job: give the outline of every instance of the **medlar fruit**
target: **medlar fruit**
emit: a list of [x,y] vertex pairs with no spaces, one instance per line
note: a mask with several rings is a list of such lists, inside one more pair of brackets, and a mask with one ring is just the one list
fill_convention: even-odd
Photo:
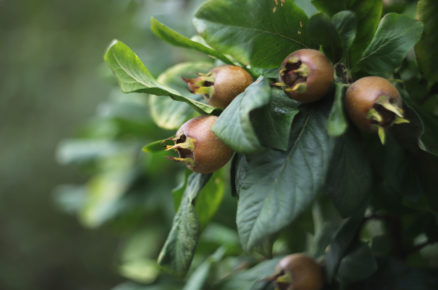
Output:
[[217,170],[226,164],[233,154],[233,151],[214,135],[211,129],[217,118],[216,116],[201,116],[192,119],[183,124],[178,130],[175,137],[169,139],[175,142],[173,146],[168,145],[166,150],[174,150],[178,153],[179,157],[169,157],[173,160],[185,163],[188,168],[196,172],[203,173],[211,173]]
[[300,49],[288,55],[282,62],[279,74],[280,82],[277,84],[282,87],[286,94],[291,98],[304,103],[314,102],[318,100],[326,94],[330,88],[334,80],[334,69],[332,64],[325,55],[323,55],[320,51],[312,49]]
[[289,255],[280,260],[276,267],[274,276],[276,287],[280,290],[320,290],[323,286],[323,275],[321,266],[313,259],[301,253]]
[[187,79],[183,78],[187,83],[191,92],[197,94],[203,95],[204,97],[210,105],[224,109],[234,98],[245,90],[253,81],[253,79],[249,73],[239,66],[226,65],[213,68],[208,74],[199,74],[199,77],[194,79]]
[[367,76],[356,81],[347,89],[345,100],[345,104],[347,112],[350,118],[357,127],[370,132],[377,132],[382,143],[385,144],[385,129],[395,124],[408,123],[409,121],[404,118],[402,99],[398,90],[387,80],[381,77],[373,76]]

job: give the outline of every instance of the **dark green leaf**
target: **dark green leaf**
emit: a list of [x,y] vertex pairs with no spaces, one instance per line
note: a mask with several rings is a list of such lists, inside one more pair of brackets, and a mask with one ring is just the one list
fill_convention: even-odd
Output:
[[314,199],[324,179],[328,166],[328,162],[332,152],[333,140],[328,136],[325,128],[328,116],[328,104],[320,103],[312,106],[304,107],[300,114],[295,118],[290,140],[290,146],[287,152],[272,150],[267,150],[263,154],[253,155],[248,155],[240,159],[238,164],[236,186],[239,196],[237,216],[237,222],[240,239],[244,249],[249,250],[289,224],[301,213],[305,210]]
[[362,217],[359,213],[358,215],[344,220],[344,221],[335,235],[334,241],[330,244],[328,252],[326,256],[326,264],[325,269],[328,281],[332,281],[338,269],[339,264],[342,259],[345,255],[348,249],[354,240],[356,236],[362,221]]
[[417,8],[417,19],[421,21],[424,25],[424,32],[420,41],[415,49],[418,62],[421,70],[428,81],[430,86],[437,82],[438,82],[438,71],[435,66],[438,62],[438,50],[436,49],[438,46],[438,18],[436,17],[438,14],[438,2],[434,0],[419,0]]
[[258,139],[255,130],[251,121],[251,112],[265,106],[269,103],[271,96],[271,91],[268,79],[261,77],[249,86],[244,92],[239,95],[229,104],[212,127],[213,132],[226,144],[231,147],[234,151],[248,153],[260,151],[263,148]]
[[209,0],[204,3],[196,13],[194,23],[198,31],[208,44],[216,49],[232,56],[242,64],[265,68],[274,68],[279,66],[284,57],[295,50],[305,47],[303,29],[307,22],[307,15],[291,1],[286,1],[283,6],[279,5],[274,13],[274,0],[241,0],[237,1],[227,0]]
[[340,0],[336,1],[318,0],[312,0],[312,2],[316,7],[330,15],[334,15],[338,12],[345,10],[350,10],[355,13],[357,22],[357,33],[351,49],[350,60],[353,65],[357,62],[361,55],[363,50],[365,49],[372,38],[379,22],[382,12],[382,0]]
[[313,46],[317,48],[322,47],[324,52],[328,58],[335,62],[336,62],[340,59],[342,51],[341,40],[339,35],[335,27],[330,18],[326,15],[321,13],[313,16],[309,19],[308,24],[308,33],[309,39]]
[[422,32],[422,24],[419,22],[407,16],[391,13],[386,15],[381,21],[371,42],[363,53],[355,70],[361,70],[370,74],[385,76],[392,73],[401,63],[408,53],[420,39]]
[[325,186],[325,190],[329,195],[334,204],[343,217],[351,216],[365,207],[370,193],[372,182],[372,173],[370,165],[358,141],[359,136],[348,134],[339,137],[330,165]]
[[[164,98],[160,96],[152,95],[149,100],[149,104],[151,115],[155,123],[162,128],[171,130],[179,128],[184,122],[194,116],[195,112],[193,110],[188,104],[181,102],[176,102],[170,98]],[[214,65],[210,63],[181,63],[170,68],[161,74],[158,78],[158,82],[181,93],[182,96],[192,100],[197,101],[200,97],[189,92],[186,82],[181,77],[190,78],[197,77],[196,73],[207,73]]]
[[178,210],[174,218],[171,230],[161,251],[158,260],[159,264],[168,268],[175,274],[179,276],[184,276],[190,266],[190,265],[195,252],[200,232],[200,223],[195,210],[195,200],[201,190],[208,181],[211,175],[207,175],[196,173],[189,175],[187,187],[186,187]]
[[331,109],[327,125],[328,134],[335,137],[344,134],[347,128],[348,124],[345,118],[343,107],[344,84],[336,82],[335,87],[336,87],[335,91],[334,102]]
[[232,64],[232,62],[225,56],[217,51],[210,48],[198,42],[192,40],[182,35],[155,19],[155,18],[151,17],[150,24],[150,28],[152,32],[160,38],[168,42],[173,45],[187,48],[194,49],[216,58],[226,63]]
[[127,93],[136,92],[142,92],[154,95],[163,96],[168,96],[175,100],[187,103],[199,112],[209,114],[213,112],[215,108],[206,104],[185,97],[178,92],[161,84],[156,81],[135,53],[127,46],[123,43],[117,40],[114,40],[106,51],[104,58],[107,63],[111,68],[123,92]]
[[[356,37],[357,29],[357,22],[355,14],[351,11],[340,11],[332,16],[331,20],[341,40],[341,44],[343,49],[343,53],[344,57],[349,56],[349,51]],[[348,60],[346,60],[346,65],[349,66]]]
[[251,115],[257,135],[262,145],[269,148],[283,150],[287,150],[291,125],[295,116],[299,111],[297,107],[297,103],[290,98],[286,96],[282,90],[272,90],[271,102],[266,106],[254,111]]
[[367,278],[373,274],[377,269],[377,263],[369,247],[365,244],[362,244],[352,251],[341,260],[338,271],[337,276],[339,280],[348,283],[358,281]]

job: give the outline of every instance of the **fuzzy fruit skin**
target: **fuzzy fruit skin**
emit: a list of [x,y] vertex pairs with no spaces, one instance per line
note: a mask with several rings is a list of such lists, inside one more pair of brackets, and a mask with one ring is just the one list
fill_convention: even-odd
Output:
[[252,76],[244,69],[238,66],[228,65],[218,66],[210,71],[215,75],[214,88],[214,94],[208,99],[208,103],[213,106],[225,109],[234,98],[245,90],[253,81]]
[[367,117],[368,112],[374,105],[379,96],[388,96],[390,101],[394,104],[402,108],[402,99],[398,90],[387,80],[381,77],[373,76],[367,76],[355,81],[348,89],[346,93],[345,102],[347,112],[350,118],[356,126],[366,131],[375,132],[377,129]]
[[300,253],[296,254],[289,255],[280,260],[276,267],[276,274],[282,271],[289,272],[292,276],[293,282],[289,285],[277,285],[280,290],[318,290],[322,289],[323,285],[323,275],[321,266],[313,259],[303,254]]
[[195,162],[193,166],[187,164],[187,167],[193,171],[201,173],[211,173],[217,170],[226,164],[232,156],[233,151],[214,135],[211,129],[217,118],[216,116],[199,116],[188,121],[179,128],[176,135],[179,139],[183,135],[189,138],[193,138],[195,141],[195,145],[192,157]]
[[[289,97],[303,103],[307,103],[314,102],[322,98],[329,90],[334,80],[334,67],[327,57],[318,50],[310,49],[300,49],[288,55],[282,62],[281,69],[285,68],[289,58],[298,57],[302,63],[306,65],[311,70],[307,77],[306,82],[307,88],[305,92],[285,92]],[[280,81],[290,86],[286,78],[280,73]]]

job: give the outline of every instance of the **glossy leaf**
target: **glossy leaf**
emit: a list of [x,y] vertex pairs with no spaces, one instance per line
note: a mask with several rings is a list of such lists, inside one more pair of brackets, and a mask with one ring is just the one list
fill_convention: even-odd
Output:
[[272,92],[271,102],[266,106],[254,111],[251,115],[255,130],[260,141],[263,146],[270,148],[282,150],[287,150],[289,142],[289,137],[293,120],[299,111],[297,102],[288,97],[282,90],[274,89]]
[[326,183],[324,188],[326,193],[328,193],[335,206],[339,211],[343,217],[351,216],[366,207],[369,197],[372,184],[372,174],[371,167],[359,142],[358,143],[359,136],[347,133],[339,138],[330,164],[330,168],[328,172]]
[[168,268],[175,274],[183,277],[189,268],[195,252],[200,232],[200,223],[195,210],[195,201],[200,191],[208,181],[211,176],[197,173],[192,173],[188,179],[188,184],[186,188],[177,212],[174,218],[171,230],[161,251],[158,260],[159,264]]
[[120,86],[122,91],[126,93],[139,92],[160,96],[168,96],[175,100],[187,103],[199,112],[209,114],[215,110],[214,107],[208,105],[185,97],[178,92],[157,82],[135,53],[126,45],[118,40],[114,40],[109,47],[104,57],[105,60],[110,67]]
[[[156,124],[162,128],[170,130],[177,129],[187,120],[195,116],[195,112],[193,110],[188,104],[181,102],[175,102],[173,99],[155,95],[151,95],[149,99],[149,106],[152,118]],[[161,74],[158,78],[158,83],[165,85],[174,90],[179,92],[183,96],[194,101],[199,101],[202,97],[193,94],[188,91],[188,86],[182,77],[189,78],[193,78],[197,77],[197,73],[207,73],[214,65],[210,63],[180,63],[170,68]]]
[[350,60],[353,65],[357,62],[361,55],[362,51],[366,48],[373,36],[377,27],[382,14],[382,0],[342,0],[336,1],[316,0],[312,0],[312,2],[316,7],[330,15],[334,15],[338,12],[345,10],[350,10],[355,13],[357,22],[357,33],[351,49]]
[[360,59],[356,70],[361,70],[370,74],[378,75],[382,75],[382,76],[390,74],[399,66],[408,53],[420,39],[422,32],[422,24],[419,22],[414,20],[407,16],[390,13],[385,16],[381,21],[371,42],[363,53]]
[[226,63],[232,64],[232,62],[225,56],[221,53],[215,50],[211,49],[211,48],[200,43],[192,40],[188,38],[173,30],[167,26],[157,20],[153,17],[151,17],[150,24],[150,29],[155,35],[173,45],[197,50],[208,55],[216,58]]
[[433,0],[419,0],[417,7],[417,19],[421,21],[424,25],[424,31],[421,39],[415,49],[418,63],[420,68],[430,85],[432,85],[438,81],[438,71],[435,66],[438,62],[438,52],[436,48],[438,47],[438,18],[435,16],[438,15],[438,2]]
[[328,134],[335,137],[344,134],[348,126],[347,120],[346,120],[343,107],[344,85],[341,83],[336,83],[335,87],[336,85],[334,100],[330,113],[327,125]]
[[305,47],[303,28],[307,22],[307,15],[291,1],[286,1],[283,5],[279,5],[274,12],[274,0],[242,0],[238,1],[226,0],[209,0],[204,3],[195,15],[194,23],[198,31],[210,46],[231,56],[244,65],[249,65],[253,67],[274,68],[279,66],[284,57],[295,50]]
[[262,77],[253,83],[242,93],[237,96],[226,108],[219,117],[213,126],[212,129],[216,136],[236,152],[250,153],[259,151],[263,148],[258,139],[253,125],[251,121],[251,112],[265,106],[269,103],[271,96],[271,91],[268,80]]
[[236,186],[239,196],[237,219],[238,232],[244,249],[248,250],[259,244],[271,235],[277,232],[289,224],[310,205],[316,196],[321,186],[328,168],[328,163],[333,147],[333,140],[328,136],[325,128],[328,116],[328,106],[324,103],[320,103],[313,106],[309,106],[302,110],[299,115],[295,118],[290,139],[290,147],[286,152],[273,150],[267,150],[262,154],[245,156],[239,160],[236,176]]

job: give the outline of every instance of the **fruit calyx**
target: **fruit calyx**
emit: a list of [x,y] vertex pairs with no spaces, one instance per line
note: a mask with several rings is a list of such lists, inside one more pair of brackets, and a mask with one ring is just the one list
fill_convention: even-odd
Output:
[[307,88],[306,80],[310,73],[310,68],[306,64],[302,63],[298,56],[293,56],[288,59],[284,67],[280,71],[280,75],[283,82],[276,83],[277,86],[283,87],[286,92],[297,92],[302,93],[306,92]]
[[198,73],[198,77],[197,78],[189,79],[183,77],[182,79],[188,84],[189,90],[190,92],[195,94],[202,95],[207,101],[214,95],[214,91],[215,73],[211,72],[205,74],[201,73]]
[[166,157],[169,159],[175,161],[182,162],[189,166],[193,167],[195,164],[194,155],[193,153],[195,148],[196,140],[193,138],[189,137],[182,133],[181,134],[171,138],[169,138],[163,141],[173,141],[176,143],[173,145],[166,145],[165,151],[175,150],[178,154],[178,157]]

